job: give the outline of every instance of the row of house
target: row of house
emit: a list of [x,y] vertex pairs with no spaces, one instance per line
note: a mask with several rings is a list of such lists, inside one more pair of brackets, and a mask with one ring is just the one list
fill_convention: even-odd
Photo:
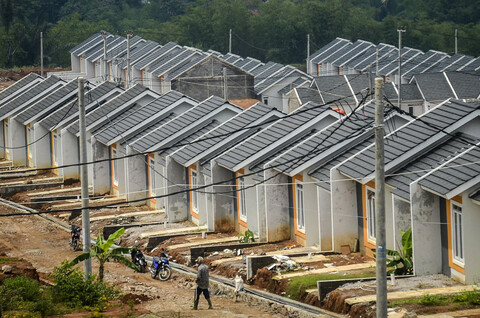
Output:
[[[169,222],[189,220],[215,231],[244,231],[249,228],[261,241],[272,242],[290,239],[304,246],[317,245],[324,251],[339,251],[344,244],[369,255],[375,243],[375,185],[373,181],[373,102],[370,95],[373,80],[369,73],[310,77],[304,75],[289,77],[290,67],[211,51],[207,53],[170,43],[163,46],[139,38],[125,39],[107,34],[97,34],[72,50],[72,71],[43,78],[32,73],[0,93],[1,156],[19,166],[58,168],[53,171],[67,179],[79,179],[79,132],[76,75],[89,77],[85,90],[87,146],[89,164],[89,182],[96,195],[110,194],[126,197],[130,204],[147,204],[156,209],[164,208]],[[480,81],[477,75],[448,71],[416,74],[402,86],[402,103],[397,106],[398,88],[393,82],[385,82],[387,192],[387,248],[398,249],[401,230],[413,229],[415,270],[417,274],[444,273],[467,283],[479,282],[480,261],[473,250],[474,228],[478,223],[480,182],[475,159],[478,140],[478,114]],[[168,69],[176,78],[160,90],[151,86],[153,77]],[[271,103],[268,95],[256,94],[264,86],[281,95],[281,104]],[[138,71],[143,82],[121,81]],[[289,78],[289,83],[277,80]]]
[[[398,82],[399,53],[397,48],[389,44],[381,43],[377,45],[367,41],[362,40],[358,40],[353,43],[347,39],[337,38],[321,48],[310,56],[307,62],[308,73],[313,76],[324,76],[373,72],[379,76],[383,76],[388,81]],[[480,69],[480,59],[462,54],[455,54],[451,56],[446,53],[432,50],[425,53],[417,49],[406,47],[401,48],[401,79],[402,83],[408,83],[415,75],[427,73],[444,72],[449,72],[454,71],[467,73],[478,72]]]

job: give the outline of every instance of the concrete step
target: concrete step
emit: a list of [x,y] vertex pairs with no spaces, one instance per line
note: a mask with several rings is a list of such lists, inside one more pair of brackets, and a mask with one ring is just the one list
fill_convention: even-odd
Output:
[[92,221],[97,221],[102,220],[113,219],[123,217],[131,217],[149,215],[158,214],[162,214],[165,212],[164,209],[159,210],[148,211],[130,212],[120,213],[113,215],[102,216],[92,217],[89,219]]
[[[116,197],[112,198],[103,198],[94,200],[90,200],[89,205],[92,206],[112,205],[118,203],[122,203],[126,202],[126,198],[125,197],[121,197],[117,198]],[[81,200],[67,200],[71,202],[63,204],[52,205],[51,210],[63,209],[80,208],[82,203]]]
[[328,273],[340,271],[349,271],[353,270],[364,269],[372,267],[375,267],[376,263],[373,261],[369,261],[371,262],[362,263],[347,265],[339,266],[335,266],[324,268],[313,270],[299,272],[287,273],[282,275],[278,275],[272,278],[278,280],[288,278],[303,276],[311,275]]
[[204,231],[208,231],[206,226],[198,226],[196,227],[192,227],[178,228],[166,230],[152,232],[142,233],[139,237],[143,239],[152,236],[156,236],[172,234],[183,233],[189,233],[193,234],[196,233],[200,233]]
[[[55,189],[57,190],[44,191],[40,192],[32,193],[27,194],[27,196],[31,197],[47,195],[56,194],[66,193],[73,192],[78,192],[80,195],[81,187],[71,187],[73,188]],[[93,186],[89,186],[89,189],[93,189]]]

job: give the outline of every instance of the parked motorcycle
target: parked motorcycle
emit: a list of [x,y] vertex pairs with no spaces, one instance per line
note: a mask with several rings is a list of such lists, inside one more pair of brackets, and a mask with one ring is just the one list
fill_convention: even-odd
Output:
[[171,272],[171,268],[169,264],[168,256],[165,252],[161,252],[161,253],[160,257],[156,256],[153,257],[153,260],[152,265],[149,269],[151,273],[151,277],[154,279],[158,276],[160,280],[164,281],[168,280],[171,276],[172,270]]
[[132,251],[132,261],[140,270],[140,272],[144,273],[146,269],[147,264],[144,254],[138,249],[134,250],[136,251]]
[[71,239],[72,237],[70,244],[72,247],[75,252],[78,248],[80,237],[81,228],[77,226],[73,225],[71,227]]

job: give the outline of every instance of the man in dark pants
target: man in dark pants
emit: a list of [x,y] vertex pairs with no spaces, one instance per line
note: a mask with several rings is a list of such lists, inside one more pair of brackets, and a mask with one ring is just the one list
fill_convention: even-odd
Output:
[[209,269],[204,263],[203,257],[198,257],[197,262],[199,264],[196,281],[197,287],[195,293],[194,304],[193,309],[196,310],[198,309],[198,304],[201,292],[203,294],[209,305],[208,309],[213,309],[208,289],[209,287]]

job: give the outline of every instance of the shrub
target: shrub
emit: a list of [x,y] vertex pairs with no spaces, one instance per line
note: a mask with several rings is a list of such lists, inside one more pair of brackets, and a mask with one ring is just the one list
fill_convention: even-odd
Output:
[[60,267],[55,267],[53,277],[54,281],[54,285],[52,288],[52,294],[55,300],[59,302],[65,302],[69,307],[73,308],[82,306],[94,310],[106,310],[106,303],[110,300],[118,298],[119,294],[119,291],[105,282],[97,280],[95,275],[90,276],[88,279],[84,279],[83,274],[79,268],[75,268],[67,261],[63,261]]
[[24,276],[16,276],[16,277],[5,279],[2,286],[0,286],[0,303],[4,310],[11,310],[19,308],[21,302],[33,302],[37,300],[41,297],[41,292],[39,284],[35,281],[28,278]]

